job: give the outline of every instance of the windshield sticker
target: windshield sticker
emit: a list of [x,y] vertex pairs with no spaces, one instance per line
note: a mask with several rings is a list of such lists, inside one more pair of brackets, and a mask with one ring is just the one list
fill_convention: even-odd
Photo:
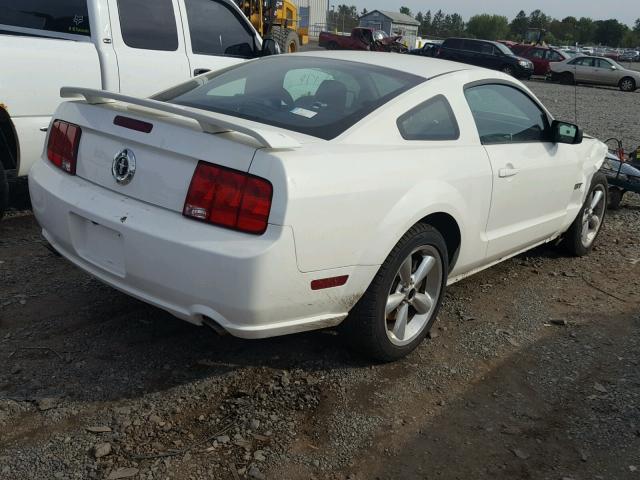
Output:
[[304,108],[298,107],[297,107],[289,111],[293,114],[301,116],[310,119],[315,117],[318,113]]

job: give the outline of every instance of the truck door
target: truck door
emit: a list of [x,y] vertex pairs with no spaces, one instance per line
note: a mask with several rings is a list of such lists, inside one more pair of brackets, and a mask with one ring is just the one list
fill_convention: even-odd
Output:
[[211,70],[215,70],[239,63],[246,59],[255,57],[261,46],[261,41],[258,35],[246,18],[236,6],[220,0],[179,0],[187,55],[190,66],[190,76],[196,76]]
[[151,2],[144,0],[108,0],[114,47],[117,55],[120,77],[120,91],[125,94],[139,96],[148,96],[189,79],[190,71],[183,38],[178,20],[180,16],[176,0],[155,0]]

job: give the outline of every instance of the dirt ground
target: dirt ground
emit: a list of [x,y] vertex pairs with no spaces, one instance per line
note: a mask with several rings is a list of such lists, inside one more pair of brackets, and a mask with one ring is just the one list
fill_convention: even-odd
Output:
[[[239,479],[243,478],[292,479],[640,479],[640,197],[627,197],[620,211],[610,212],[594,253],[582,259],[568,258],[551,247],[539,248],[450,287],[439,320],[429,339],[406,359],[390,365],[372,365],[346,349],[336,331],[326,331],[259,341],[243,341],[194,327],[99,283],[48,250],[30,213],[18,212],[0,223],[0,479]],[[580,87],[580,95],[594,99],[592,108],[606,112],[601,102],[618,102],[617,115],[627,115],[624,127],[616,126],[606,114],[588,115],[588,132],[601,136],[617,133],[637,136],[640,95]],[[565,87],[531,83],[552,110],[566,117],[573,110]]]

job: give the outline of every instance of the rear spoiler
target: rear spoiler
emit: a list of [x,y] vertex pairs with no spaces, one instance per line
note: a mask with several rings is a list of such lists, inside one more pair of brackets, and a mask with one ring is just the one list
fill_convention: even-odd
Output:
[[302,145],[296,140],[275,130],[256,128],[240,122],[236,117],[206,111],[179,105],[144,98],[139,98],[101,90],[75,87],[62,87],[60,93],[62,98],[84,98],[88,104],[100,104],[118,102],[139,106],[148,109],[170,113],[197,121],[204,132],[211,133],[238,132],[250,136],[259,142],[263,147],[273,149],[296,149]]

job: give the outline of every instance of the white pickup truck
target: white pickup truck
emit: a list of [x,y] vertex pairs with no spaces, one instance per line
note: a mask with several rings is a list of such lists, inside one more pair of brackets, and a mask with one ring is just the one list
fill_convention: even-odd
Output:
[[9,186],[17,178],[26,176],[31,166],[41,155],[50,118],[61,100],[59,94],[61,86],[78,86],[108,90],[138,96],[148,96],[207,71],[223,68],[247,59],[275,52],[275,47],[264,52],[262,38],[232,0],[0,0],[0,160],[0,219],[7,202]]

